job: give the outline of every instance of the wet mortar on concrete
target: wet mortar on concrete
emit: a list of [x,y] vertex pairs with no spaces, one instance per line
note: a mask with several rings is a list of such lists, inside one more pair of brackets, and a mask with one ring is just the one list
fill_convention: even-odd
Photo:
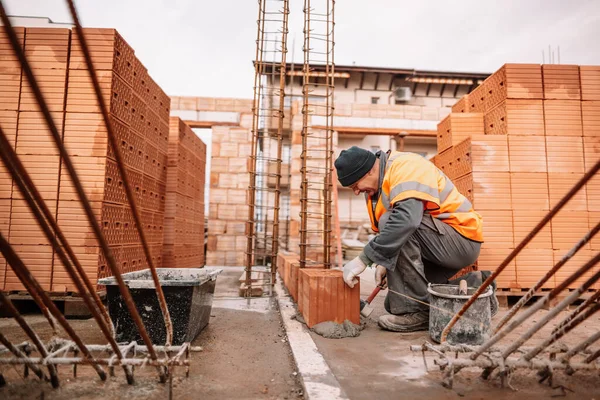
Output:
[[[172,388],[172,399],[302,399],[303,392],[276,304],[270,299],[245,300],[237,297],[242,268],[228,268],[219,276],[209,324],[191,344],[204,347],[202,352],[191,353],[190,378],[185,378],[184,368],[177,368],[174,373]],[[79,366],[77,378],[73,378],[71,367],[62,366],[58,368],[61,387],[53,390],[48,382],[41,382],[32,374],[26,379],[11,366],[0,366],[0,370],[7,380],[7,385],[0,389],[0,398],[5,399],[152,399],[169,399],[169,384],[159,384],[156,369],[149,367],[135,369],[135,386],[127,385],[122,369],[116,368],[114,377],[102,382],[91,367]],[[105,344],[106,342],[93,319],[81,320],[68,320],[87,344]],[[0,331],[17,344],[27,339],[12,319],[0,318]],[[27,315],[26,319],[44,340],[52,339],[52,333],[46,320],[40,315]],[[63,331],[58,336],[66,337]]]
[[[339,339],[359,336],[366,324],[366,321],[361,319],[361,324],[359,325],[355,324],[348,320],[345,320],[342,324],[331,321],[322,322],[315,325],[309,330],[325,338],[332,339]],[[293,318],[305,325],[306,325],[305,321],[301,314],[297,313]]]
[[[309,333],[343,389],[351,399],[397,399],[401,397],[427,399],[456,399],[460,398],[493,400],[500,399],[530,399],[547,398],[564,395],[558,385],[563,385],[574,391],[566,391],[564,399],[600,399],[599,377],[597,372],[592,373],[578,372],[572,377],[557,371],[554,381],[555,390],[545,384],[539,384],[536,372],[519,369],[511,375],[511,384],[517,391],[502,387],[499,380],[488,381],[480,378],[481,369],[475,368],[466,368],[455,375],[453,390],[442,387],[442,374],[429,356],[426,369],[421,352],[413,353],[410,349],[410,345],[420,345],[427,341],[433,342],[426,331],[405,334],[385,331],[378,327],[377,322],[379,316],[386,314],[383,305],[387,291],[382,291],[371,304],[374,310],[360,336],[333,340],[325,338],[313,332]],[[600,324],[600,317],[593,316],[565,339],[566,343],[571,346],[596,332]],[[372,274],[361,274],[361,298],[366,299],[375,286]],[[515,333],[519,335],[538,321],[547,312],[541,309]],[[541,335],[537,335],[524,345],[530,346],[539,343],[547,337],[553,326],[549,326]],[[498,322],[507,310],[501,310],[492,322]],[[517,336],[510,336],[500,343],[505,345]],[[564,317],[566,313],[561,313],[560,318]]]

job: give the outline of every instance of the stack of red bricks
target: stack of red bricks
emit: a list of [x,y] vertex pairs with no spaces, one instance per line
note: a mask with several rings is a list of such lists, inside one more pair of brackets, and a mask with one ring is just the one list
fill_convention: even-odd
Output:
[[[147,267],[112,149],[109,145],[105,126],[78,39],[69,29],[49,28],[20,28],[19,33],[24,36],[25,50],[65,145],[120,268],[124,273]],[[150,77],[132,49],[114,29],[84,29],[110,117],[120,148],[156,266],[161,267],[166,181],[167,148],[170,99]],[[0,51],[6,54],[0,80],[2,96],[1,126],[6,130],[12,130],[16,150],[91,280],[111,274],[81,206],[65,164],[61,159],[39,110],[25,76],[21,77],[19,64],[14,62],[4,36],[0,41]],[[18,253],[45,289],[54,292],[74,292],[75,287],[23,201],[18,190],[2,169],[0,179],[0,208],[10,210],[8,230],[4,220],[0,227]],[[23,290],[22,285],[9,270],[0,285],[4,290]],[[3,263],[2,274],[7,269]]]
[[190,128],[177,117],[171,117],[170,122],[169,147],[167,177],[163,262],[163,268],[180,268],[199,267],[204,265],[204,194],[206,155],[206,146]]
[[[494,270],[514,248],[600,157],[600,66],[507,64],[454,106],[451,114],[438,125],[438,154],[435,159],[436,164],[474,204],[475,208],[484,217],[484,234],[485,240],[478,263],[479,269]],[[600,177],[596,177],[570,201],[500,275],[498,282],[500,288],[522,289],[531,287],[547,271],[585,234],[600,220]],[[600,241],[592,240],[544,287],[553,288],[600,249]],[[463,129],[455,136],[454,127],[466,118],[480,121],[467,132]],[[570,286],[576,288],[581,279]]]

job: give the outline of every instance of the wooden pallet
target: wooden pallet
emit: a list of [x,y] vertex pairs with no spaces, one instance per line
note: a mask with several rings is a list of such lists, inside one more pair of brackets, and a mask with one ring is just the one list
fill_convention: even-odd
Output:
[[[521,299],[529,290],[525,288],[520,289],[497,289],[496,294],[501,308],[507,308],[511,307]],[[535,293],[532,298],[528,301],[527,305],[531,305],[541,297],[547,295],[551,289],[545,288]],[[575,290],[569,289],[562,292],[557,298],[553,299],[549,306],[551,307],[557,304],[571,294]],[[578,305],[590,297],[596,290],[589,290],[581,295],[580,298],[573,303],[574,305]]]
[[[67,318],[91,318],[91,313],[80,295],[75,292],[45,292],[54,303],[63,313]],[[13,302],[19,311],[24,313],[39,312],[39,309],[29,293],[25,291],[10,291],[5,293],[8,298]],[[100,291],[98,294],[103,303],[106,298],[106,291]],[[11,317],[1,310],[0,310],[0,317]]]

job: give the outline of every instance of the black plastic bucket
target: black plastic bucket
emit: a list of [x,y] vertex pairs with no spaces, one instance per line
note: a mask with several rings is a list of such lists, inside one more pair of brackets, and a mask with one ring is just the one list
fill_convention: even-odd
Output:
[[[475,301],[462,317],[457,322],[447,336],[447,343],[452,344],[465,344],[476,345],[481,344],[488,339],[491,325],[491,311],[490,302],[493,291],[492,287],[488,287]],[[469,287],[466,295],[459,295],[459,285],[439,284],[429,284],[428,289],[430,296],[429,334],[436,343],[440,342],[442,332],[452,318],[462,307],[477,289]]]
[[[176,269],[158,268],[157,272],[161,286],[163,290],[173,326],[173,345],[179,345],[185,342],[191,342],[208,323],[210,316],[217,275],[221,273],[223,269],[209,268],[186,268]],[[166,342],[166,329],[150,269],[122,274],[127,285],[150,338],[153,343],[161,345]],[[110,277],[99,280],[99,285],[105,285],[107,290],[107,300],[109,314],[115,326],[116,338],[118,342],[142,341],[142,340],[124,302],[114,277]]]

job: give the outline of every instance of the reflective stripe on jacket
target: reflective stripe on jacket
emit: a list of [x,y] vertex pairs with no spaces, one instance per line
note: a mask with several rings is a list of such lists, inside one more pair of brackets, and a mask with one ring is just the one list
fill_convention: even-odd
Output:
[[466,238],[479,242],[483,242],[482,226],[482,216],[475,211],[470,201],[459,192],[449,178],[432,163],[416,153],[394,152],[388,156],[381,151],[380,155],[381,165],[385,165],[385,173],[381,182],[380,195],[375,207],[373,207],[372,200],[368,195],[366,196],[368,212],[371,220],[373,230],[379,233],[379,220],[387,221],[386,215],[395,203],[411,198],[415,198],[423,201],[425,209],[434,217],[453,227],[457,231]]

